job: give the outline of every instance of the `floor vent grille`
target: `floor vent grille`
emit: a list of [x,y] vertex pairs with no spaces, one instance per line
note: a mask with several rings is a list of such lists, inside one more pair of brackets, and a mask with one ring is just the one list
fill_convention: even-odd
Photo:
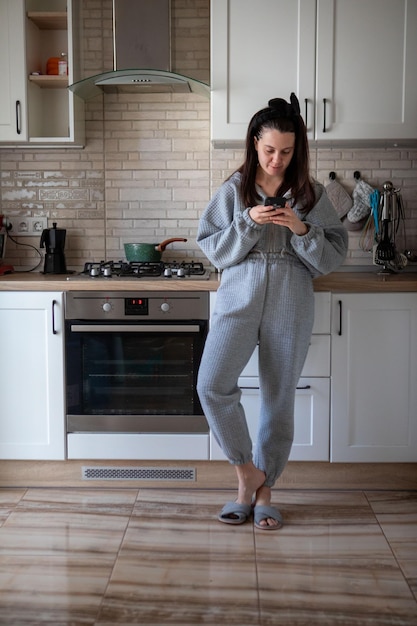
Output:
[[94,466],[92,467],[82,466],[82,480],[142,480],[165,481],[196,481],[196,473],[195,468],[137,467],[100,467]]

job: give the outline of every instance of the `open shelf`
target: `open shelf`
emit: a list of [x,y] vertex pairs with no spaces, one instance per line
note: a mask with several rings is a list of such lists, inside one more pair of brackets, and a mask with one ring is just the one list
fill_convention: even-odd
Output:
[[64,75],[29,75],[29,80],[37,85],[42,88],[66,88],[68,84],[68,76]]
[[35,12],[28,12],[27,16],[31,21],[35,23],[38,28],[42,30],[67,30],[67,12]]

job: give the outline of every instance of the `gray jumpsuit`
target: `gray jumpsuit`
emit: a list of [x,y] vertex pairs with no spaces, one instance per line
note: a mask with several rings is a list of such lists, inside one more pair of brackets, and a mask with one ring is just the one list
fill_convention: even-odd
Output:
[[[314,298],[312,278],[335,270],[345,260],[349,237],[322,185],[315,182],[316,204],[307,216],[298,212],[288,192],[289,202],[298,217],[309,225],[308,234],[299,237],[286,228],[272,224],[258,225],[252,220],[239,197],[240,174],[236,173],[218,189],[201,217],[196,241],[211,263],[223,271],[216,302],[198,376],[198,391],[201,403],[212,432],[230,462],[237,465],[251,461],[266,474],[266,485],[272,487],[287,463],[293,441],[295,392],[309,346],[314,316]],[[259,342],[259,374],[261,403],[256,449],[252,457],[252,446],[237,380]],[[265,196],[258,187],[263,201]]]

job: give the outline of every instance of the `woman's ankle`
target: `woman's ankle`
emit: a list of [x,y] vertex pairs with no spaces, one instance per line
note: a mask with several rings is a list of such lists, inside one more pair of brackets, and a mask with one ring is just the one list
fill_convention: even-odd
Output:
[[252,501],[254,495],[263,483],[265,479],[265,474],[260,470],[251,462],[243,465],[236,466],[236,470],[239,484],[238,489],[238,497],[237,501],[241,503],[250,504]]
[[263,505],[270,505],[271,501],[271,488],[265,485],[262,485],[257,489],[256,494],[256,504]]

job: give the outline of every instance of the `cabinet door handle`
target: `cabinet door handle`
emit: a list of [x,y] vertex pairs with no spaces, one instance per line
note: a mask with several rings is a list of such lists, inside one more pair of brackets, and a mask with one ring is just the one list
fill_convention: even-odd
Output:
[[323,98],[323,133],[327,132],[326,125],[326,109],[327,99],[325,98]]
[[342,301],[340,300],[338,301],[339,311],[339,326],[338,335],[341,336],[342,334]]
[[55,327],[55,306],[57,305],[57,301],[56,300],[52,300],[52,332],[54,335],[57,334],[57,331]]
[[310,389],[311,387],[311,385],[307,385],[303,386],[298,386],[297,385],[296,390],[303,390]]
[[21,134],[21,104],[19,100],[17,100],[16,103],[16,130],[17,134]]
[[308,100],[309,99],[305,98],[305,121],[304,119],[306,128],[308,128]]

